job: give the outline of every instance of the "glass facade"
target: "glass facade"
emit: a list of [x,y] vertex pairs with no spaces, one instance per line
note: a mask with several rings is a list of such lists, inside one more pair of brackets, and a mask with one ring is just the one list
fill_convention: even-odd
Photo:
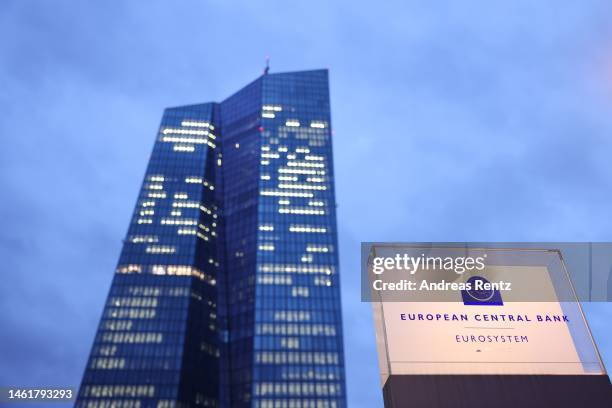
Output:
[[344,364],[339,283],[328,80],[327,70],[265,74],[223,102],[166,109],[78,395],[77,407],[298,407],[329,408],[346,406]]

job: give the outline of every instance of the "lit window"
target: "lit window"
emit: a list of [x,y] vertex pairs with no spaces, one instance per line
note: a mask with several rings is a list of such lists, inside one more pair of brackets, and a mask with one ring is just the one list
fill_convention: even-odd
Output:
[[188,135],[195,135],[204,136],[209,134],[210,133],[206,130],[202,130],[184,129],[170,128],[166,128],[162,130],[162,134],[165,135],[171,134]]
[[305,160],[316,161],[324,161],[324,157],[323,156],[313,155],[306,155],[305,158]]
[[314,190],[327,190],[326,186],[316,185],[297,184],[291,183],[281,183],[277,186],[282,189],[293,189]]
[[283,191],[267,190],[262,190],[260,195],[266,196],[270,196],[291,197],[295,197],[312,198],[313,194],[312,193],[300,192],[287,192]]
[[286,164],[290,167],[297,167],[316,168],[322,168],[326,166],[322,163],[313,163],[307,162],[291,161]]
[[176,253],[176,247],[172,246],[147,246],[145,251],[146,253],[157,254],[169,254]]
[[289,230],[290,232],[294,232],[315,233],[325,233],[327,232],[327,228],[323,227],[307,225],[290,225]]
[[277,211],[281,214],[286,214],[307,215],[325,215],[325,211],[323,210],[308,209],[296,208],[281,208]]
[[190,127],[200,127],[209,128],[213,129],[212,124],[211,126],[208,122],[204,122],[189,120],[185,120],[187,121],[182,121],[181,126]]
[[195,150],[195,146],[191,145],[174,145],[173,148],[174,151],[187,152],[194,152]]
[[311,245],[307,245],[306,251],[309,252],[315,252],[324,253],[331,252],[331,251],[330,247],[326,246],[310,244]]
[[278,105],[265,105],[261,108],[265,111],[272,111],[277,112],[282,111],[282,107]]
[[279,176],[278,179],[280,181],[298,181],[298,178],[295,176]]
[[209,142],[207,138],[201,138],[181,137],[177,137],[165,136],[160,139],[164,142],[177,143],[181,143],[202,144],[208,144],[208,141]]

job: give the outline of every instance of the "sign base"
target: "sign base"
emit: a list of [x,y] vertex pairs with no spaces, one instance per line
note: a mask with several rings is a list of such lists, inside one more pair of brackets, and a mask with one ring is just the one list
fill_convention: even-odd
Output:
[[419,407],[424,408],[444,408],[448,407],[459,408],[492,408],[541,407],[570,408],[580,407],[589,408],[607,408],[612,406],[612,387],[608,375],[390,375],[383,388],[385,408]]

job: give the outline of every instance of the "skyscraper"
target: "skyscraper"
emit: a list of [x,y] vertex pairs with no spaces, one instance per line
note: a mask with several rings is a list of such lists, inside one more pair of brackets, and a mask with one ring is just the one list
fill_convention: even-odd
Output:
[[326,69],[302,72],[265,74],[221,103],[209,103],[165,109],[160,127],[77,398],[77,407],[304,407],[323,408],[346,407],[343,345],[340,300],[328,77]]

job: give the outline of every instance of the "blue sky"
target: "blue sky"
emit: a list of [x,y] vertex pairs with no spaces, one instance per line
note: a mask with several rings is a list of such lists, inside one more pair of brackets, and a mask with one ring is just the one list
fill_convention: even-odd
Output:
[[[222,99],[260,74],[267,54],[271,56],[271,71],[330,68],[345,330],[350,407],[382,407],[369,305],[359,301],[359,241],[565,241],[612,240],[612,28],[610,1],[450,1],[446,2],[270,1],[95,2],[10,0],[0,2],[0,192],[0,257],[4,260],[0,288],[0,385],[78,384],[164,107]],[[589,319],[607,364],[612,367],[612,309],[609,304],[586,305]]]

